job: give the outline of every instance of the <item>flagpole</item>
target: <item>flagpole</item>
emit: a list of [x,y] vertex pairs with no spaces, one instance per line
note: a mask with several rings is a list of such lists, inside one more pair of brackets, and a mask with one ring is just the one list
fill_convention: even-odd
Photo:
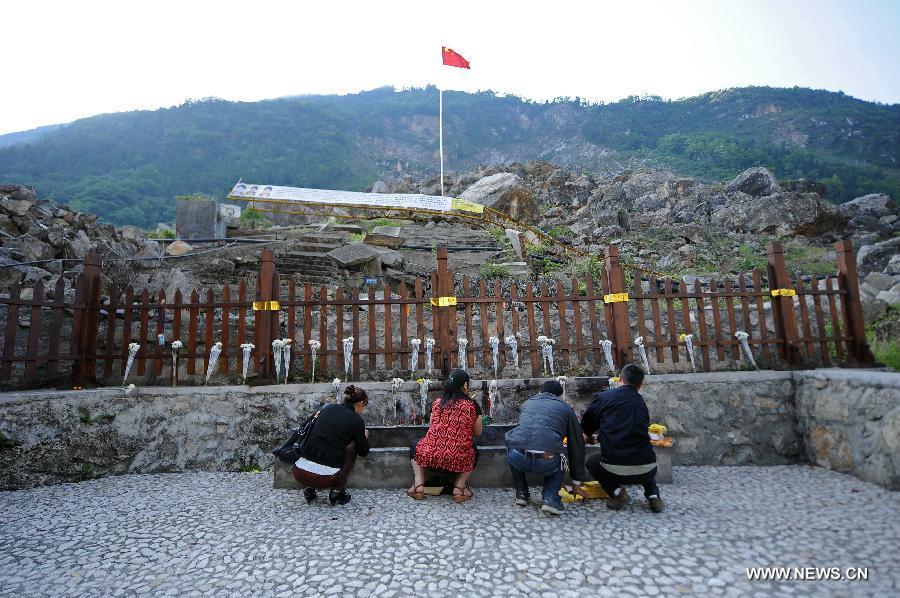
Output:
[[442,107],[443,103],[442,98],[442,89],[439,88],[439,143],[440,165],[440,180],[441,196],[444,197],[444,173],[443,150],[442,116]]

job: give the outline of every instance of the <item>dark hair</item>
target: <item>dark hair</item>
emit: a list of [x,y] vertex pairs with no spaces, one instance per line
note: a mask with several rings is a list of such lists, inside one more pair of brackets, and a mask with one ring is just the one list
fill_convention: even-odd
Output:
[[645,372],[641,367],[634,364],[627,364],[621,371],[621,378],[626,383],[637,387],[643,383],[645,376]]
[[344,399],[345,403],[354,404],[361,402],[367,403],[368,401],[367,393],[362,389],[351,384],[344,391],[345,398]]
[[555,380],[546,380],[542,385],[540,389],[541,392],[549,393],[559,397],[563,396],[563,388],[559,381]]
[[441,409],[445,406],[451,406],[461,399],[471,399],[462,388],[469,382],[470,378],[467,372],[461,369],[454,369],[445,381],[443,385],[443,393],[440,402]]

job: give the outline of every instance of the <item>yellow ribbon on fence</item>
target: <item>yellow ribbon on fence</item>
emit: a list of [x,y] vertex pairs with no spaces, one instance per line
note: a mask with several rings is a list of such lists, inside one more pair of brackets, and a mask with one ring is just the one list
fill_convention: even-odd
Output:
[[617,293],[604,295],[603,299],[604,303],[626,302],[629,300],[629,296],[627,292],[623,293]]
[[772,289],[770,294],[774,297],[782,296],[785,297],[791,297],[796,296],[796,289]]
[[440,297],[434,298],[434,297],[430,299],[430,305],[437,307],[442,307],[457,306],[457,297]]
[[253,301],[253,311],[280,311],[280,301]]

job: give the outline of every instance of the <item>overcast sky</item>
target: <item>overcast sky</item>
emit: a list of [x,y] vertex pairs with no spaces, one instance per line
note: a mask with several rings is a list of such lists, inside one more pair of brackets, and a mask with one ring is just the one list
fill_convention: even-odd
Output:
[[[4,82],[0,100],[0,134],[101,113],[172,106],[191,98],[214,96],[232,100],[253,100],[305,93],[348,93],[384,85],[408,86],[440,83],[458,89],[492,89],[538,99],[569,96],[604,102],[646,92],[674,99],[726,87],[750,85],[798,86],[839,90],[856,97],[888,103],[900,103],[900,0],[722,0],[493,2],[455,0],[399,2],[250,1],[144,0],[93,1],[1,0],[0,17],[3,27],[0,67]],[[439,66],[441,44],[452,47],[472,62],[471,73]]]

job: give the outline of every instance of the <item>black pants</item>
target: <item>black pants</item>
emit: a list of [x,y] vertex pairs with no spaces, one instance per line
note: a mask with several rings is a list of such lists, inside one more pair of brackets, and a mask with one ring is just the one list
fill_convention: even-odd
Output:
[[616,489],[621,486],[632,485],[643,485],[645,498],[653,495],[660,496],[659,489],[656,483],[655,478],[657,471],[656,467],[646,473],[638,475],[619,475],[611,473],[602,466],[600,455],[596,454],[587,459],[585,466],[591,474],[600,484],[606,493],[612,498]]

